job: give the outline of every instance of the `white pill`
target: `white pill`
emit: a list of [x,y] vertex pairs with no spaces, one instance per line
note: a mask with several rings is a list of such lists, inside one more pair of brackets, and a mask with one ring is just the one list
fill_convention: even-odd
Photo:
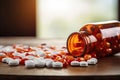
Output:
[[52,56],[53,55],[61,53],[58,51],[51,51]]
[[45,60],[45,59],[41,57],[37,58],[36,57],[32,60],[35,62],[42,61],[40,60]]
[[87,59],[88,64],[96,64],[97,63],[97,59],[96,58],[92,58],[88,60]]
[[33,59],[34,63],[37,63],[39,59],[38,58],[34,58],[36,59]]
[[19,56],[23,58],[26,58],[26,53],[21,53],[16,56]]
[[45,67],[45,63],[46,64],[44,60],[39,60],[35,62],[35,66],[39,68]]
[[97,58],[96,58],[92,58],[89,60],[94,60],[97,64],[98,60]]
[[29,47],[32,49],[36,51],[40,49],[36,47]]
[[6,63],[9,63],[9,61],[13,60],[13,59],[8,57],[6,60]]
[[35,64],[33,60],[26,60],[25,63],[25,67],[28,68],[34,68],[35,66]]
[[21,59],[17,58],[19,59],[14,59],[17,60],[18,60],[20,63]]
[[15,51],[12,46],[7,46],[3,48],[3,51],[6,52],[14,52]]
[[0,52],[0,56],[5,56],[7,54],[1,53]]
[[45,59],[46,63],[48,61],[54,61],[52,59],[48,58]]
[[12,66],[16,66],[19,65],[19,61],[17,60],[10,60],[8,64],[8,65]]
[[5,63],[7,62],[7,58],[2,58],[2,62]]
[[85,67],[89,65],[88,64],[86,61],[81,61],[80,64],[80,66],[84,67],[85,65]]
[[33,51],[29,52],[27,52],[27,54],[32,55],[34,55],[36,53]]
[[44,60],[44,57],[40,57],[37,59]]
[[63,63],[61,62],[53,62],[52,65],[53,68],[62,68],[63,67]]
[[51,68],[53,63],[53,60],[50,60],[46,61],[46,67]]
[[16,52],[13,53],[14,56],[17,56],[21,53]]
[[31,59],[35,59],[35,57],[30,55],[24,57],[30,60]]
[[78,61],[73,61],[69,64],[72,66],[80,66],[80,62]]
[[12,54],[15,56],[18,56],[22,54],[16,51]]
[[44,57],[45,55],[46,54],[42,51],[38,50],[37,52],[36,50],[36,55],[37,53],[40,57]]

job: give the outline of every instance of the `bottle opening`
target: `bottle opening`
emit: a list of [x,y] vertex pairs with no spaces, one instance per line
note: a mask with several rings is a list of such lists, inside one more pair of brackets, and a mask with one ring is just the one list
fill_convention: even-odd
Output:
[[83,54],[85,50],[85,46],[86,44],[85,40],[82,36],[80,32],[75,32],[71,34],[68,38],[67,42],[67,46],[68,52],[74,56],[75,57],[82,56],[82,54]]

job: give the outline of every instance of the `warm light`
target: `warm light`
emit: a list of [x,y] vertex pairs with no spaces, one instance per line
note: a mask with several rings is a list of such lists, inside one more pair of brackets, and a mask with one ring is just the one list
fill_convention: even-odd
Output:
[[[80,27],[81,26],[89,22],[101,21],[115,19],[117,18],[117,14],[116,9],[117,0],[91,0],[93,1],[87,0],[37,0],[37,33],[37,37],[46,38],[65,38],[71,33],[75,31],[78,31]],[[104,12],[110,13],[106,15],[107,14]]]

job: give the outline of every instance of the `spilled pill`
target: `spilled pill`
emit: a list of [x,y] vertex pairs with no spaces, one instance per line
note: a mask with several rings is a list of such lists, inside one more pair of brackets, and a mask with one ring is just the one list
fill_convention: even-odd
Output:
[[92,58],[88,60],[87,59],[88,64],[96,64],[97,63],[97,59],[96,58]]
[[39,60],[35,62],[35,66],[39,68],[45,67],[45,63],[46,64],[44,60]]
[[73,61],[69,64],[72,66],[80,66],[80,62],[78,61]]
[[13,59],[8,57],[6,60],[6,63],[10,63],[8,62],[13,60]]
[[5,63],[7,62],[7,58],[2,58],[2,62]]
[[0,53],[0,56],[7,56],[3,53]]
[[89,60],[94,60],[97,64],[98,60],[97,58],[96,58],[92,58]]
[[37,52],[36,50],[36,55],[37,53],[40,57],[44,57],[45,55],[46,54],[42,51],[38,50]]
[[54,60],[50,60],[46,61],[46,67],[48,67],[48,68],[52,67],[53,61]]
[[52,59],[48,58],[44,60],[47,62],[48,61],[54,61]]
[[88,66],[88,64],[95,64],[99,61],[95,58],[92,58],[92,56],[88,55],[86,57],[80,58],[81,57],[76,58],[69,54],[68,55],[67,48],[64,47],[60,49],[56,49],[58,48],[54,46],[42,45],[36,47],[32,47],[24,45],[14,45],[12,46],[8,46],[4,47],[6,46],[0,48],[0,61],[4,63],[6,63],[11,66],[16,66],[20,64],[25,66],[27,68],[32,68],[36,67],[39,68],[43,67],[52,68],[60,68],[65,67],[65,68],[70,65],[71,66]]
[[81,67],[87,67],[88,65],[89,64],[85,61],[81,61],[80,64]]
[[28,68],[34,68],[35,66],[35,64],[33,60],[26,60],[25,63],[25,67]]
[[15,66],[19,65],[19,60],[10,60],[8,63],[9,66]]
[[53,62],[52,65],[53,68],[62,68],[63,67],[63,63],[61,62]]

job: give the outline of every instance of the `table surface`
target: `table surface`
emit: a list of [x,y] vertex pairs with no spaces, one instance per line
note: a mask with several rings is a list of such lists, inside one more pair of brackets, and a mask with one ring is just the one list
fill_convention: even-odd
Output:
[[[98,61],[98,64],[94,65],[91,65],[87,67],[71,67],[59,69],[55,69],[51,68],[52,69],[45,68],[41,68],[27,69],[23,66],[11,67],[6,64],[2,63],[0,63],[0,75],[18,75],[35,76],[120,76],[120,53],[117,54],[113,56],[103,58]],[[31,37],[1,37],[0,40],[0,45],[5,45],[20,44],[24,44],[34,46],[38,45],[42,43],[47,43],[49,45],[55,45],[59,47],[64,46],[65,46],[66,42],[66,39],[39,39]]]

